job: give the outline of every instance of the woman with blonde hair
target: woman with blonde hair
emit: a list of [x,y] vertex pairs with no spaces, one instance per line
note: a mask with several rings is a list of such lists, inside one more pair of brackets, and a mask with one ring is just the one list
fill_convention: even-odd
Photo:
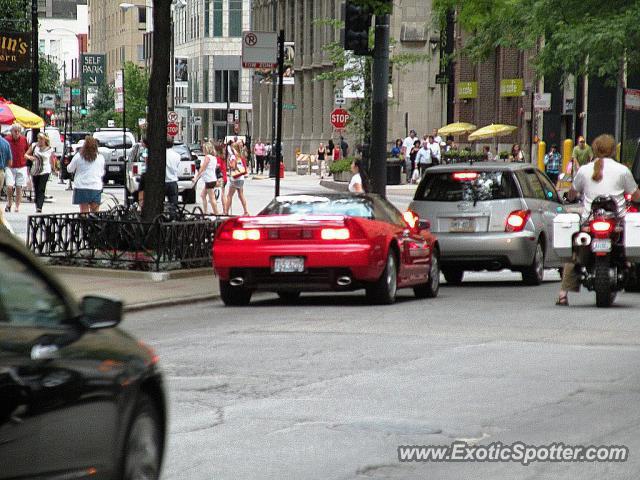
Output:
[[[632,201],[636,202],[640,200],[640,192],[631,172],[627,167],[614,160],[616,149],[615,139],[610,135],[605,134],[596,138],[592,145],[595,161],[582,166],[577,173],[567,197],[571,202],[581,193],[583,206],[582,221],[586,221],[591,213],[591,204],[596,197],[607,195],[612,197],[617,203],[619,215],[625,215],[625,194],[632,195]],[[573,261],[564,265],[561,287],[556,305],[568,306],[568,292],[578,292],[580,288],[579,268],[580,258],[574,254]]]
[[97,212],[101,202],[101,195],[103,187],[103,178],[105,171],[105,159],[98,151],[98,145],[96,139],[91,136],[87,136],[83,145],[73,158],[67,167],[68,172],[75,173],[73,185],[73,204],[80,206],[80,213]]
[[237,144],[233,146],[233,152],[229,158],[229,164],[231,180],[226,199],[224,211],[225,215],[229,214],[231,212],[233,196],[236,191],[242,205],[244,211],[243,215],[249,215],[246,201],[243,190],[246,172],[246,165],[242,158],[240,147]]
[[25,155],[26,159],[32,162],[30,173],[32,180],[35,196],[36,212],[41,214],[45,198],[46,189],[49,177],[52,171],[57,171],[57,167],[55,163],[54,151],[51,147],[49,138],[43,132],[37,135],[37,142],[31,146]]
[[193,180],[194,189],[198,180],[202,178],[204,182],[204,187],[201,193],[201,197],[203,204],[203,211],[206,215],[208,212],[208,205],[210,204],[215,215],[219,215],[219,212],[215,196],[215,190],[217,187],[217,181],[218,179],[216,174],[217,160],[215,156],[215,148],[210,142],[206,142],[203,146],[204,159],[201,164],[199,172],[196,175]]

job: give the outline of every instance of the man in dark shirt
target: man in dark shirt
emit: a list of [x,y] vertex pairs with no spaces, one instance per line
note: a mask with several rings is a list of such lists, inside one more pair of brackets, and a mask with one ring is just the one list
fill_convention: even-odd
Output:
[[341,135],[340,140],[340,147],[342,151],[342,157],[345,158],[348,156],[349,145],[348,144],[345,140]]

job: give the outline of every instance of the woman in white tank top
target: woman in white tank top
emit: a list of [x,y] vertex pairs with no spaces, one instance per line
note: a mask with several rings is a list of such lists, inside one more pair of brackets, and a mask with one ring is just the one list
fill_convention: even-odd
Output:
[[208,212],[208,204],[210,204],[215,215],[219,215],[219,212],[215,196],[215,189],[217,186],[217,176],[216,174],[217,160],[214,155],[215,151],[214,147],[209,141],[203,145],[203,153],[205,153],[205,157],[200,167],[200,169],[193,181],[195,189],[196,182],[201,178],[202,178],[205,184],[201,193],[201,197],[203,204],[203,211],[206,215]]

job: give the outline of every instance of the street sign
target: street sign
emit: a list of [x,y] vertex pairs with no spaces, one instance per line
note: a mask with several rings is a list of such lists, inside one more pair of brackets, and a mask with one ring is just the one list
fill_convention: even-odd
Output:
[[295,104],[287,103],[283,103],[283,110],[294,110],[297,108]]
[[551,111],[551,93],[536,93],[534,96],[534,109],[542,111]]
[[105,54],[81,54],[81,81],[83,86],[99,86],[105,83]]
[[273,32],[244,31],[242,35],[242,66],[245,68],[275,68],[277,65],[277,34]]
[[173,111],[169,111],[167,115],[167,118],[168,122],[173,123],[174,123],[178,122],[179,118],[177,112]]
[[63,88],[62,100],[64,104],[70,104],[71,102],[72,96],[71,98],[71,93],[70,89],[65,87],[66,88]]
[[436,75],[436,79],[435,80],[437,85],[445,85],[449,83],[449,76],[445,73],[440,73]]
[[640,111],[640,90],[636,89],[625,89],[625,109],[629,110]]
[[336,129],[345,129],[346,125],[350,118],[350,113],[346,110],[341,108],[337,108],[332,111],[330,119],[331,125]]
[[73,88],[71,91],[71,94],[74,96],[80,96],[81,94],[81,89],[77,88]]
[[54,108],[55,108],[55,103],[56,95],[53,93],[40,93],[39,96],[39,108],[43,109]]
[[521,78],[517,78],[515,79],[502,79],[500,82],[500,97],[521,97],[524,90],[524,80]]
[[202,124],[202,117],[200,116],[193,116],[192,118],[192,122],[193,126],[201,126]]
[[122,70],[115,71],[115,111],[118,113],[122,113],[124,110],[124,76]]
[[116,127],[115,126],[115,121],[111,119],[110,118],[107,122],[107,126],[110,128]]
[[173,137],[175,137],[179,132],[179,127],[177,123],[171,122],[167,124],[167,135]]

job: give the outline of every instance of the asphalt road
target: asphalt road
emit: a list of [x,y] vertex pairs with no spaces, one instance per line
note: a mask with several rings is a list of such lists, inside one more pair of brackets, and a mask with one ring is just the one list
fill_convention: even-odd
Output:
[[[258,295],[249,308],[225,308],[220,301],[130,314],[123,326],[156,347],[167,377],[171,403],[171,421],[164,479],[459,479],[464,478],[517,479],[636,479],[640,470],[640,343],[639,294],[621,294],[611,310],[595,309],[593,293],[571,297],[571,308],[556,307],[553,303],[558,284],[556,273],[547,272],[548,281],[541,287],[522,287],[514,274],[474,274],[460,287],[443,287],[437,300],[415,300],[407,290],[393,307],[370,307],[359,294],[303,296],[296,306],[281,304],[273,295]],[[567,445],[627,445],[631,451],[627,463],[537,463],[526,467],[516,463],[399,463],[397,445],[446,445],[458,439],[485,444],[499,441],[506,445],[516,441],[539,445],[561,442]]]

